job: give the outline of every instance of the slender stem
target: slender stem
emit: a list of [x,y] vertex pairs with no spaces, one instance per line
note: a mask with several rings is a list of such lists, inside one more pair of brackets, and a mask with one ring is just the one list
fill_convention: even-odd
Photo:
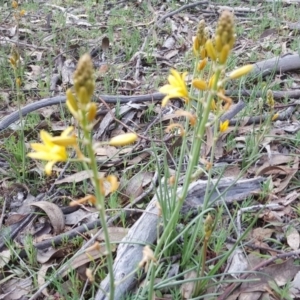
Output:
[[25,145],[24,126],[23,118],[21,110],[20,88],[18,77],[19,65],[19,63],[17,63],[14,69],[14,73],[16,89],[17,105],[18,107],[21,130],[21,140],[22,162],[22,179],[24,182],[25,178],[25,169],[26,163],[25,165],[26,156],[25,149],[24,145]]
[[[180,210],[187,195],[190,182],[194,167],[198,164],[200,151],[202,143],[202,140],[208,119],[209,114],[212,101],[213,97],[213,93],[209,91],[207,102],[201,120],[198,125],[196,138],[192,147],[192,153],[190,162],[189,162],[181,194],[178,198],[178,201],[170,220],[162,234],[158,242],[157,246],[155,250],[155,256],[159,253],[162,246],[168,236],[174,225],[174,223],[178,218]],[[215,85],[213,88],[215,91],[217,88],[217,84],[221,71],[222,70],[217,69],[215,77],[216,75]]]
[[88,128],[88,122],[86,119],[86,114],[84,113],[83,127],[84,137],[84,141],[86,141],[86,148],[88,153],[88,157],[91,159],[90,167],[92,171],[93,175],[92,183],[93,183],[95,189],[95,193],[97,201],[97,207],[99,210],[99,214],[101,222],[104,235],[105,242],[107,254],[107,262],[110,284],[109,299],[114,300],[114,296],[115,286],[114,282],[113,263],[113,257],[111,249],[110,240],[107,225],[106,226],[105,207],[104,196],[102,193],[99,182],[97,164],[93,147],[92,138],[90,132]]

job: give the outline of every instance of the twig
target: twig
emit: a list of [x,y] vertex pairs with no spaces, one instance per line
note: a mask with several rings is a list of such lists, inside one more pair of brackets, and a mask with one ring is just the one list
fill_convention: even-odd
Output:
[[185,5],[181,6],[180,8],[169,13],[168,13],[158,20],[158,25],[163,22],[167,18],[179,13],[180,12],[187,9],[195,7],[200,5],[204,5],[210,3],[207,1],[197,1],[199,2],[192,3]]
[[[270,113],[265,113],[265,114],[261,116],[257,116],[249,117],[248,119],[244,118],[244,119],[248,120],[244,123],[243,124],[244,126],[249,125],[262,123],[264,122],[270,118]],[[286,120],[291,117],[292,113],[294,112],[296,108],[296,104],[295,104],[292,106],[287,108],[286,110],[279,113],[277,118],[275,119],[278,120]],[[239,118],[240,119],[234,119],[230,120],[230,126],[234,126],[241,122],[243,122],[243,118]]]
[[[280,254],[285,253],[283,250],[273,249],[256,245],[250,242],[246,242],[241,245],[243,247],[247,247],[252,249],[255,250],[270,251],[275,252]],[[236,239],[229,237],[227,237],[226,240],[229,243],[233,243],[234,245],[237,241]]]
[[239,209],[237,215],[237,235],[239,239],[242,234],[242,214],[245,212],[256,212],[265,209],[269,209],[274,210],[283,209],[284,207],[280,205],[275,203],[275,204],[257,205],[252,206]]
[[5,196],[4,199],[4,201],[2,207],[2,211],[0,219],[0,230],[2,227],[2,225],[5,213],[7,200]]
[[99,98],[99,99],[103,104],[109,111],[113,119],[118,123],[124,127],[131,132],[133,132],[137,134],[141,139],[144,139],[150,142],[154,141],[157,142],[161,143],[163,141],[146,137],[146,136],[139,134],[138,134],[128,126],[124,123],[115,117],[115,116],[112,112],[110,108],[104,100],[100,97]]

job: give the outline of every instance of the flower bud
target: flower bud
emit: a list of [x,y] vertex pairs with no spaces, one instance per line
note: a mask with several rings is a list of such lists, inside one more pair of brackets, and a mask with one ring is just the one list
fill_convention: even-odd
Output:
[[247,65],[246,65],[235,70],[230,73],[229,76],[230,79],[236,79],[241,77],[247,74],[251,71],[252,71],[253,67],[253,65],[249,65],[251,64]]
[[206,43],[205,46],[205,48],[209,57],[214,61],[216,61],[217,57],[216,51],[213,44],[212,40],[209,39]]
[[200,79],[194,79],[192,82],[193,87],[197,88],[198,89],[203,91],[207,89],[207,83],[204,81]]
[[109,141],[109,145],[114,146],[123,146],[134,143],[137,139],[138,138],[137,134],[133,133],[125,133],[127,134],[122,134],[114,137]]

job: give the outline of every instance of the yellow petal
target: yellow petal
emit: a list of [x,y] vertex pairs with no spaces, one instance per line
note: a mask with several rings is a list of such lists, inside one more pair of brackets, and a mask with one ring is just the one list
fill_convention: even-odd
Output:
[[106,182],[107,180],[110,184],[110,191],[111,193],[115,192],[118,188],[119,187],[119,183],[117,177],[113,175],[110,175],[106,177]]
[[181,77],[179,72],[177,70],[173,69],[171,69],[170,72],[173,76],[176,81],[181,81]]
[[47,132],[45,130],[41,130],[40,133],[40,137],[43,142],[47,147],[50,147],[54,144],[50,142],[52,141],[51,140],[52,136]]
[[64,130],[61,134],[62,137],[68,136],[74,129],[74,127],[72,126],[70,126]]
[[38,151],[43,151],[47,152],[49,149],[48,147],[43,144],[39,143],[33,143],[31,144],[30,145],[30,146],[33,150]]
[[230,79],[236,79],[243,76],[247,74],[251,71],[252,71],[253,67],[253,65],[249,64],[250,65],[246,65],[235,70],[230,73],[229,76]]
[[220,122],[220,132],[225,132],[228,128],[229,124],[229,120],[227,120],[223,122]]
[[27,156],[31,158],[36,159],[48,161],[54,160],[57,161],[65,161],[64,157],[59,154],[47,152],[32,152],[27,154]]
[[52,171],[52,169],[53,167],[56,162],[57,161],[49,161],[45,166],[45,172],[47,175],[51,175]]
[[76,136],[68,136],[64,137],[62,136],[52,137],[51,142],[52,142],[56,145],[62,146],[65,147],[72,146],[77,144],[77,141]]
[[159,87],[159,92],[164,93],[162,94],[167,94],[174,89],[173,86],[172,86],[168,84],[166,85],[165,85],[160,88]]
[[67,99],[66,104],[68,109],[74,117],[76,119],[78,119],[78,114],[77,110],[75,110],[70,101]]
[[165,107],[169,101],[170,99],[169,95],[165,96],[162,100],[162,107]]
[[116,136],[109,141],[109,145],[114,146],[123,146],[134,143],[137,139],[138,138],[137,134],[133,133],[125,133],[127,134],[123,134]]

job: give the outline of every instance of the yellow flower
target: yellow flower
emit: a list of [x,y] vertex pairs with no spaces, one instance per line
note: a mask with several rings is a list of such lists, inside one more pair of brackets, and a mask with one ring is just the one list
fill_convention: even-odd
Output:
[[133,133],[125,133],[127,134],[122,134],[114,137],[109,141],[109,145],[114,146],[124,146],[130,144],[131,144],[136,141],[138,137],[137,134]]
[[249,64],[250,65],[246,65],[235,70],[230,73],[229,76],[230,79],[236,79],[241,77],[247,74],[251,71],[252,71],[253,67],[253,65]]
[[18,6],[18,5],[17,1],[12,1],[12,6],[15,10]]
[[187,103],[188,99],[188,92],[187,87],[185,82],[185,78],[187,74],[187,72],[185,72],[181,74],[173,69],[170,70],[171,74],[168,77],[169,84],[165,85],[158,90],[163,94],[167,94],[162,101],[162,107],[166,106],[166,105],[171,98],[183,98]]
[[220,128],[219,126],[220,132],[225,132],[228,128],[229,124],[229,120],[227,120],[223,122],[220,122]]
[[47,132],[43,130],[40,132],[40,136],[43,143],[32,143],[30,146],[35,152],[28,153],[27,156],[32,158],[37,159],[48,161],[45,167],[46,174],[50,175],[54,164],[58,162],[62,162],[66,161],[68,157],[66,149],[66,146],[74,144],[75,137],[68,137],[69,133],[73,130],[72,126],[63,131],[60,137],[53,137]]

